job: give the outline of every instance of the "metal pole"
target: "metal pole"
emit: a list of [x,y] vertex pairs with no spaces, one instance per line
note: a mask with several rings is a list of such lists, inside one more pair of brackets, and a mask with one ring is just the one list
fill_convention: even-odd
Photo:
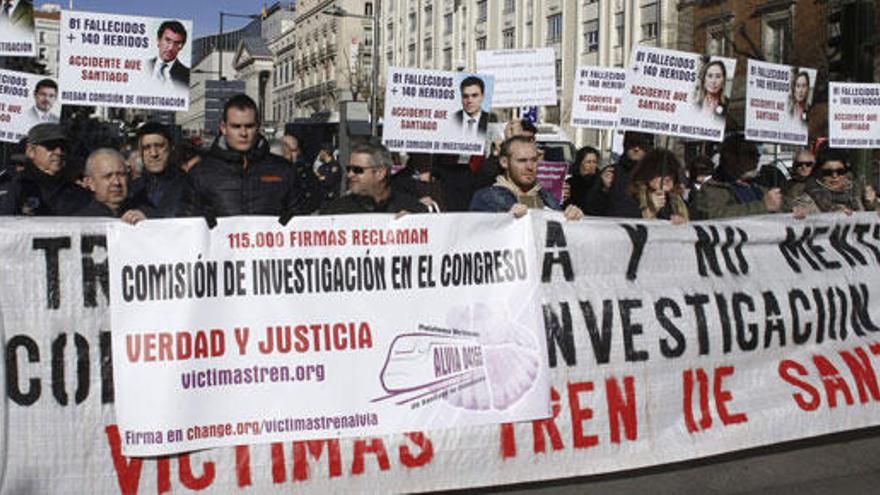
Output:
[[373,43],[371,85],[371,137],[378,137],[378,95],[379,85],[378,81],[379,75],[379,59],[381,36],[380,29],[381,7],[381,0],[376,0],[373,15]]
[[223,79],[223,48],[221,44],[223,41],[222,34],[223,36],[223,20],[224,14],[221,10],[219,13],[219,31],[217,45],[219,50],[218,54],[219,56],[219,60],[218,79],[222,81]]

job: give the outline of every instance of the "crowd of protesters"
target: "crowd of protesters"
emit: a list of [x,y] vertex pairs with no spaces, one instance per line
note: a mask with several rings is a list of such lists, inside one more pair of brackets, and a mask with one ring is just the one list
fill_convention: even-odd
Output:
[[[757,145],[736,134],[724,140],[716,157],[697,156],[685,168],[673,152],[655,147],[651,134],[626,133],[621,156],[616,163],[604,163],[600,151],[587,145],[578,151],[559,200],[540,186],[537,166],[542,152],[535,140],[536,127],[525,119],[508,122],[502,140],[492,143],[486,156],[411,154],[404,163],[378,143],[355,144],[345,167],[338,164],[331,144],[321,143],[315,163],[306,163],[298,137],[286,134],[281,140],[280,156],[271,152],[268,140],[260,134],[257,104],[245,95],[235,95],[225,103],[217,139],[204,151],[189,143],[175,144],[169,127],[151,122],[139,126],[130,152],[119,142],[98,144],[70,138],[71,130],[57,123],[39,123],[29,131],[22,153],[0,169],[0,215],[115,217],[132,224],[147,218],[202,217],[212,226],[218,217],[241,215],[273,215],[283,224],[299,214],[410,213],[453,211],[506,212],[521,218],[531,209],[560,210],[569,221],[588,216],[651,219],[679,224],[693,220],[726,218],[767,213],[788,213],[797,218],[821,212],[878,210],[876,189],[855,179],[847,153],[822,147],[816,155],[807,150],[798,151],[787,174],[774,167],[758,167],[760,157]],[[84,165],[73,171],[64,165],[70,156],[82,156]],[[339,194],[343,174],[348,191]]]

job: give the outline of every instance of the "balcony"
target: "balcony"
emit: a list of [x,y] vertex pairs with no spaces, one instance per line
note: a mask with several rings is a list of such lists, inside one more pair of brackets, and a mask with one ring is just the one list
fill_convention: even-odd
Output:
[[326,82],[317,84],[296,92],[294,97],[295,101],[298,105],[302,103],[319,97],[325,94],[330,94],[334,92],[336,88],[336,81],[328,81]]

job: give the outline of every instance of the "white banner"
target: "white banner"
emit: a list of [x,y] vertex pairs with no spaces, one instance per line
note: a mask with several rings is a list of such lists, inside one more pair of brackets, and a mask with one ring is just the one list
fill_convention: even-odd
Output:
[[[39,220],[0,220],[0,314],[7,398],[0,405],[0,417],[6,425],[3,493],[240,493],[413,492],[468,488],[597,474],[676,462],[880,424],[880,302],[880,218],[874,213],[822,214],[797,223],[783,214],[676,226],[664,223],[607,219],[565,222],[559,213],[530,213],[538,251],[552,418],[530,422],[394,434],[217,448],[167,457],[125,458],[114,403],[122,389],[114,381],[108,301],[109,283],[105,227],[114,221]],[[456,226],[442,230],[441,239],[455,245],[484,220],[477,215],[449,214]],[[389,298],[371,313],[410,311],[399,298]],[[328,294],[327,299],[345,311],[351,301]],[[499,227],[513,221],[507,215],[497,214]],[[335,229],[337,219],[324,218],[326,229]],[[425,216],[429,224],[442,216]]]
[[703,56],[692,53],[638,45],[633,49],[627,74],[619,125],[621,129],[719,142],[723,140],[729,102],[735,71],[736,59]]
[[383,144],[393,151],[470,155],[484,154],[495,82],[491,76],[442,71],[388,67],[385,95],[385,110],[383,124]]
[[32,126],[44,122],[58,123],[60,118],[61,105],[57,103],[58,86],[55,80],[45,76],[19,72],[0,70],[0,141],[11,142],[17,142],[24,137]]
[[150,109],[154,110],[185,111],[189,106],[189,87],[193,30],[192,21],[183,20],[64,10],[61,15],[59,80],[62,87],[61,102],[68,104]]
[[[119,222],[109,231],[111,308],[117,413],[124,454],[153,456],[225,445],[382,434],[547,418],[550,414],[542,327],[537,299],[538,282],[531,224],[484,214],[453,238],[442,233],[456,228],[457,218],[413,215],[397,220],[390,216],[344,216],[332,219],[313,217],[297,218],[285,228],[270,218],[224,220],[210,232],[202,219],[185,222],[149,222],[135,227]],[[396,300],[382,312],[375,309]]]
[[536,49],[520,49],[481,51],[476,52],[477,73],[494,76],[495,80],[495,95],[492,101],[492,108],[512,108],[528,106],[557,105],[556,57],[554,48],[538,48]]
[[837,148],[873,148],[880,147],[880,84],[872,84],[829,82],[829,106],[828,113],[830,146]]
[[577,72],[572,99],[571,123],[572,127],[578,127],[598,129],[612,129],[616,128],[619,117],[618,113],[624,92],[626,73],[625,69],[591,66],[579,66]]
[[36,55],[36,50],[34,22],[34,9],[32,0],[19,0],[9,4],[9,10],[8,15],[4,9],[4,2],[0,3],[0,57],[32,57]]
[[798,145],[808,145],[808,114],[811,107],[817,72],[813,69],[768,63],[749,59],[746,93],[746,138],[750,140]]

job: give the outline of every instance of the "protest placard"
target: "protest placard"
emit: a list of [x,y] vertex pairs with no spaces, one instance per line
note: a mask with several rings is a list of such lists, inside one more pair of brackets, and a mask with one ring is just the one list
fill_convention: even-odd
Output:
[[[274,219],[228,220],[209,231],[203,222],[170,225],[162,222],[113,226],[109,232],[114,378],[123,451],[128,455],[158,455],[224,445],[396,433],[546,418],[550,415],[546,363],[542,360],[544,343],[538,297],[538,273],[531,224],[484,214],[482,226],[453,239],[441,234],[456,227],[457,218],[416,216],[396,220],[388,216],[338,216],[329,229],[325,218],[305,217],[282,227]],[[390,300],[407,302],[389,311],[375,311]]]
[[32,0],[20,0],[9,4],[9,12],[0,12],[0,57],[23,57],[36,55],[36,48],[34,22],[34,9]]
[[572,100],[571,123],[573,127],[600,129],[612,129],[616,127],[619,117],[618,113],[624,92],[626,73],[625,69],[592,66],[579,66],[577,70]]
[[723,138],[736,60],[727,58],[702,56],[698,54],[638,45],[632,50],[630,67],[627,72],[623,103],[620,109],[620,124],[620,129],[721,142]]
[[483,154],[486,142],[494,84],[492,76],[452,72],[388,67],[385,97],[385,110],[383,128],[383,144],[393,151],[470,155]]
[[512,108],[528,106],[557,105],[556,57],[554,48],[537,48],[535,49],[521,49],[476,51],[476,65],[478,74],[493,76],[495,81],[495,94],[492,101],[492,108]]
[[155,110],[186,111],[189,105],[189,81],[190,77],[192,21],[184,20],[63,10],[61,17],[61,28],[59,42],[59,80],[62,88],[61,101],[66,104],[135,108]]
[[806,145],[808,141],[808,113],[812,105],[813,89],[815,85],[817,71],[813,69],[768,63],[749,59],[747,68],[746,109],[746,138],[750,140],[798,145]]
[[60,110],[61,105],[56,103],[58,91],[58,86],[55,80],[45,76],[4,70],[0,70],[0,141],[11,142],[17,142],[26,135],[29,129],[34,125],[45,122],[55,123],[59,121]]
[[[121,384],[115,382],[110,319],[107,230],[117,219],[0,219],[0,333],[5,344],[0,371],[7,394],[0,414],[4,427],[2,493],[162,494],[167,493],[408,493],[462,489],[602,474],[672,463],[690,479],[707,471],[690,469],[715,463],[715,472],[753,468],[764,459],[786,457],[798,473],[804,456],[840,455],[851,450],[853,437],[870,436],[880,422],[880,343],[880,220],[874,212],[814,215],[804,224],[779,214],[675,226],[666,222],[606,218],[565,221],[561,213],[534,210],[518,222],[532,222],[546,345],[541,351],[550,373],[549,394],[554,416],[536,421],[435,430],[420,428],[401,434],[298,440],[292,434],[276,443],[216,448],[150,458],[126,458],[121,449],[126,433],[116,421]],[[483,214],[423,215],[433,243],[440,237],[448,253],[475,231],[492,231],[512,219],[497,213],[498,224],[487,224]],[[387,297],[364,314],[411,312],[400,298]],[[346,312],[358,300],[325,292],[322,303]],[[324,230],[335,229],[339,217],[308,217]],[[858,429],[863,431],[808,441],[802,439]],[[307,365],[312,359],[289,359],[287,366]],[[771,487],[775,471],[762,476]],[[482,292],[495,292],[494,285],[481,287]],[[172,225],[193,219],[160,221]],[[711,456],[741,451],[721,459]],[[251,219],[234,219],[252,227]],[[292,254],[302,248],[285,246]]]
[[561,204],[563,200],[562,195],[563,186],[570,166],[567,162],[557,162],[539,161],[537,165],[536,177],[542,188],[555,197],[557,201]]
[[829,104],[828,113],[830,146],[837,148],[874,148],[880,146],[880,95],[880,84],[873,84],[829,82]]

